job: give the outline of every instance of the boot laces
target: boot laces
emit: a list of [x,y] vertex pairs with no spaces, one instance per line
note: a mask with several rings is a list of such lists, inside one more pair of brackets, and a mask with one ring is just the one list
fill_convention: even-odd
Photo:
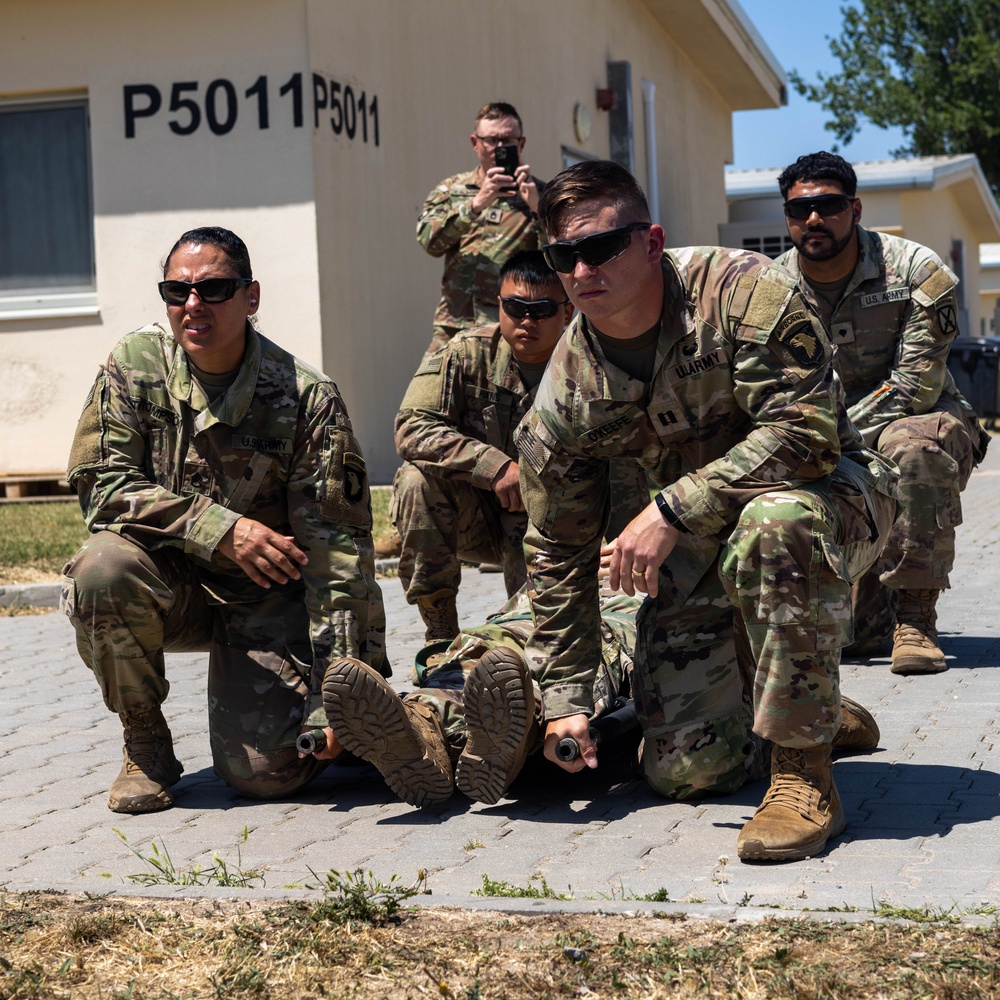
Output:
[[795,752],[779,756],[781,770],[772,775],[771,783],[761,805],[761,809],[770,806],[781,806],[808,818],[814,813],[816,801],[821,801],[823,797],[820,790],[815,784],[800,755]]
[[126,772],[130,774],[141,772],[145,774],[161,763],[161,751],[165,743],[164,738],[149,726],[139,725],[134,725],[127,730],[124,741],[127,753]]
[[937,644],[934,640],[932,630],[925,625],[920,625],[910,622],[901,622],[896,625],[894,637],[894,644],[921,647],[931,649],[937,649]]

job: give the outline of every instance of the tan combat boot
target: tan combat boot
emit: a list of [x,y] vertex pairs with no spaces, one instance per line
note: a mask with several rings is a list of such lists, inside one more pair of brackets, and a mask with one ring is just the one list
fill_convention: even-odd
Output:
[[416,701],[403,701],[379,673],[359,660],[344,658],[331,664],[325,674],[322,691],[324,708],[330,726],[341,743],[350,751],[378,768],[389,786],[400,798],[411,805],[426,806],[444,803],[453,793],[452,767],[439,713],[430,706]]
[[521,654],[513,648],[499,647],[486,652],[467,677],[464,688],[464,706],[467,729],[467,741],[456,766],[455,778],[458,789],[473,800],[489,804],[498,802],[522,769],[528,753],[539,737],[535,716],[535,702],[531,674]]
[[945,657],[938,645],[936,626],[936,604],[940,590],[900,590],[893,641],[891,672],[899,674],[926,674],[942,672],[948,669]]
[[425,625],[425,641],[452,640],[459,634],[459,628],[455,593],[447,589],[443,589],[417,599],[417,604],[420,615]]
[[841,694],[841,707],[842,721],[832,743],[834,749],[869,751],[877,748],[880,737],[880,730],[874,718],[861,704]]
[[142,714],[121,715],[124,732],[123,765],[109,792],[109,808],[113,811],[125,813],[143,813],[166,809],[174,804],[168,789],[180,779],[184,769],[174,755],[171,734],[159,707]]
[[787,861],[804,859],[822,852],[829,838],[842,832],[846,823],[838,791],[833,781],[830,743],[806,749],[795,749],[775,745],[772,752],[771,783],[762,803],[751,820],[744,825],[738,837],[737,850],[741,860],[770,861]]

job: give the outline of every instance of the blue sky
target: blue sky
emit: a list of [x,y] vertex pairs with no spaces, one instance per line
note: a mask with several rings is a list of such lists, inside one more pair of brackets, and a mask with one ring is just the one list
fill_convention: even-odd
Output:
[[[802,5],[782,0],[737,0],[786,73],[795,68],[808,82],[815,82],[817,72],[832,74],[839,70],[841,64],[830,52],[828,37],[839,37],[844,0],[810,0]],[[836,141],[834,134],[823,127],[829,117],[819,103],[807,101],[789,86],[788,105],[779,109],[735,112],[733,116],[734,168],[741,169],[783,167],[803,153],[830,148]],[[838,152],[851,161],[887,158],[892,150],[904,143],[902,129],[883,130],[867,123],[848,145],[842,145]]]

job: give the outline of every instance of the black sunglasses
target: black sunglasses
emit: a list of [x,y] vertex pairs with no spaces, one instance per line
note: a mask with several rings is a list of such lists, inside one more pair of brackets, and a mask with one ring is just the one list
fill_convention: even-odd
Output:
[[556,315],[560,307],[568,304],[569,300],[558,301],[548,298],[544,298],[536,300],[527,300],[512,296],[501,297],[501,304],[504,311],[511,319],[522,320],[526,316],[532,319],[543,319],[550,318]]
[[846,195],[830,194],[824,194],[819,196],[795,198],[784,202],[784,212],[787,217],[801,221],[807,220],[814,212],[821,217],[825,217],[837,215],[844,211],[854,199]]
[[573,271],[577,255],[590,267],[600,267],[623,253],[628,247],[631,241],[631,233],[638,230],[649,229],[652,223],[634,222],[613,229],[573,240],[550,243],[542,246],[544,257],[551,268],[558,272],[568,273]]
[[195,282],[188,282],[176,280],[166,280],[158,283],[159,293],[164,302],[170,305],[181,305],[185,304],[192,290],[196,291],[202,302],[215,304],[231,300],[241,286],[246,286],[253,281],[249,278],[208,278]]

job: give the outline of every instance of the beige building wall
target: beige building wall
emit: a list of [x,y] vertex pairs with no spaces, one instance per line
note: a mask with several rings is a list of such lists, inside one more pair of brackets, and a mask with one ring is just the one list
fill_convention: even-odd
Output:
[[[0,101],[82,93],[89,101],[95,224],[97,310],[92,316],[4,318],[0,302],[0,474],[63,470],[77,416],[98,365],[122,333],[165,315],[155,288],[160,260],[182,230],[201,225],[227,225],[246,240],[262,289],[259,319],[262,332],[334,377],[345,397],[375,482],[388,482],[397,464],[391,433],[397,405],[429,339],[442,264],[421,251],[413,235],[422,200],[440,179],[476,164],[469,138],[476,109],[487,100],[507,100],[519,107],[528,137],[524,157],[543,179],[562,167],[564,149],[591,157],[609,156],[608,114],[597,109],[596,90],[607,86],[608,60],[631,62],[635,173],[646,186],[642,80],[654,82],[661,219],[673,245],[711,241],[725,209],[723,166],[731,157],[731,112],[736,107],[777,105],[783,78],[745,38],[725,0],[690,0],[672,29],[676,4],[635,0],[510,0],[502,5],[455,0],[218,0],[210,4],[177,0],[168,7],[123,0],[0,0]],[[158,112],[143,116],[148,97],[133,96],[134,137],[125,137],[125,86],[154,86],[163,99]],[[229,109],[220,80],[232,82],[237,118],[229,130],[207,128],[206,91],[214,84],[216,123]],[[171,97],[196,100],[202,121],[190,135],[177,135],[169,126],[191,122],[188,109],[169,110]],[[587,140],[575,133],[573,111],[579,102],[588,110],[593,128]],[[348,86],[354,101],[353,139],[344,118]],[[720,37],[737,55],[720,61]],[[262,127],[262,96],[267,93],[268,128]],[[294,121],[297,91],[301,98],[301,127]]]

